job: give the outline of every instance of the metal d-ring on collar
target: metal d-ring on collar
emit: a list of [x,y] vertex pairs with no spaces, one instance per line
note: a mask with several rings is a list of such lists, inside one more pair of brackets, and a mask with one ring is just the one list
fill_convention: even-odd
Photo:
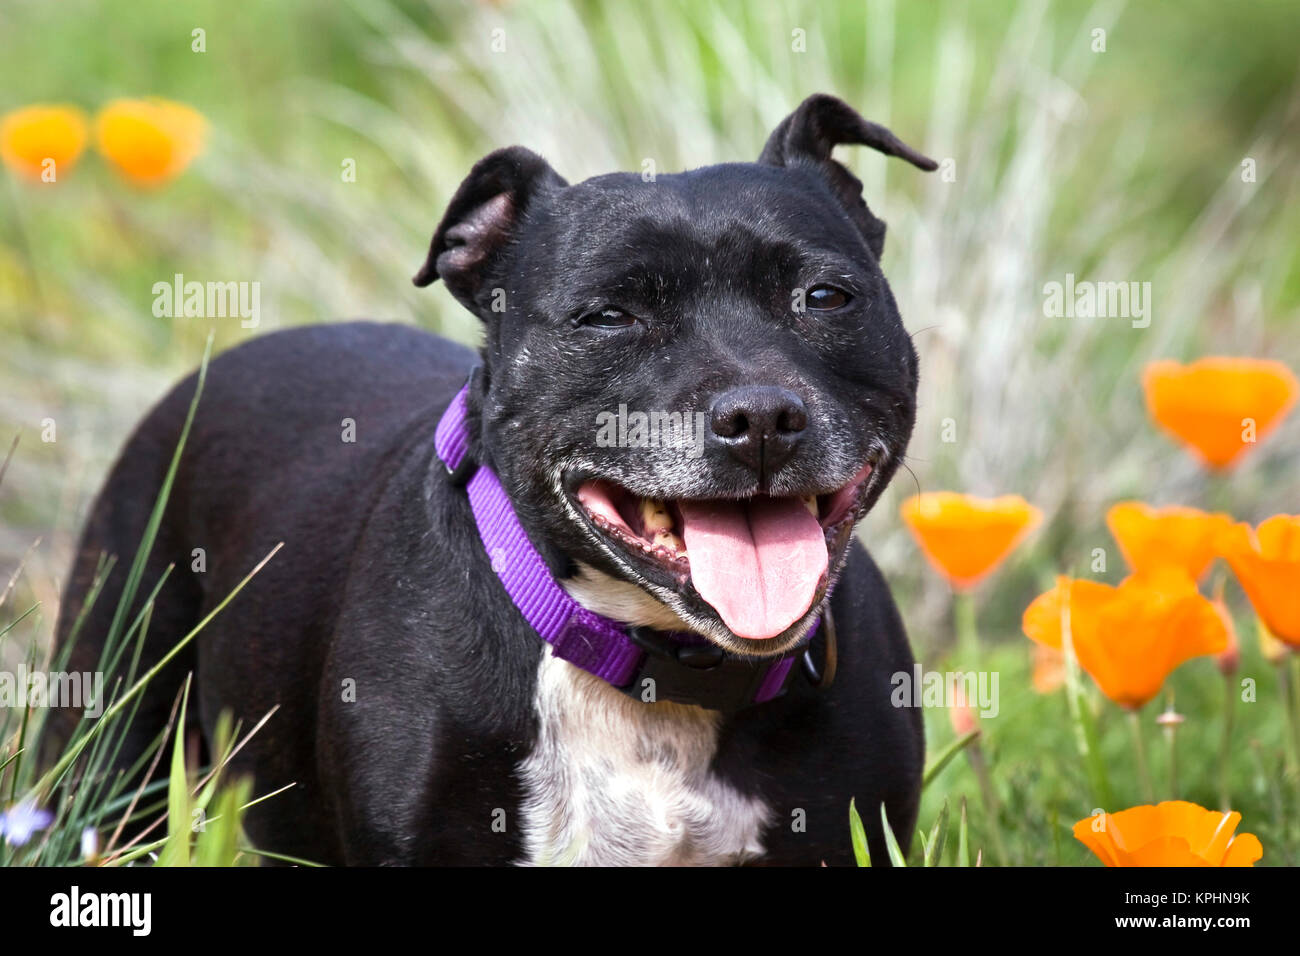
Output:
[[800,660],[801,670],[812,687],[819,690],[828,689],[833,683],[837,669],[837,631],[829,601],[823,610],[821,618],[824,649],[822,668],[818,669],[812,660],[812,640],[806,645]]

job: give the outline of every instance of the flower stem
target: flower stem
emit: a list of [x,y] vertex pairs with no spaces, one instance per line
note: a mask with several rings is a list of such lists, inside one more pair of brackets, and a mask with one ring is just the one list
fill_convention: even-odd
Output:
[[[1300,820],[1300,703],[1297,699],[1289,671],[1294,663],[1295,655],[1289,654],[1275,664],[1278,683],[1278,691],[1285,714],[1283,721],[1286,739],[1285,756],[1285,767],[1282,779],[1287,796],[1285,802],[1288,811],[1294,814],[1291,820]],[[1292,795],[1296,797],[1293,809],[1291,799]]]
[[1154,801],[1154,790],[1148,764],[1139,710],[1135,709],[1129,711],[1129,721],[1133,739],[1135,756],[1143,799],[1149,803]]
[[[1291,740],[1293,747],[1293,782],[1296,786],[1298,798],[1300,795],[1300,653],[1291,652],[1283,666],[1278,668],[1280,676],[1289,665],[1290,673],[1290,704]],[[1282,689],[1285,694],[1286,688],[1284,684]]]
[[1083,759],[1092,786],[1094,798],[1102,808],[1114,807],[1115,802],[1105,765],[1101,757],[1096,725],[1089,700],[1082,682],[1081,669],[1074,651],[1067,602],[1062,610],[1062,649],[1065,661],[1067,702],[1079,752]]
[[1297,718],[1288,671],[1288,662],[1284,660],[1277,666],[1278,690],[1286,716],[1284,723],[1287,741],[1286,758],[1288,774],[1294,778],[1300,771],[1300,722]]
[[1262,754],[1263,748],[1258,740],[1252,739],[1249,743],[1248,750],[1250,754],[1255,771],[1257,786],[1263,786],[1267,791],[1271,807],[1272,819],[1277,822],[1281,831],[1285,832],[1289,826],[1281,791],[1279,786],[1276,774],[1266,772],[1264,758]]
[[964,665],[972,669],[978,669],[980,655],[974,598],[969,591],[959,591],[954,596],[953,610],[958,652]]
[[1164,727],[1163,731],[1167,742],[1169,754],[1169,799],[1174,800],[1178,799],[1177,756],[1176,744],[1177,730],[1177,724],[1171,724]]
[[1205,469],[1206,483],[1205,494],[1209,506],[1213,511],[1231,513],[1233,501],[1232,485],[1227,472],[1221,469]]
[[980,739],[975,739],[967,751],[967,756],[979,784],[988,819],[990,836],[993,843],[993,849],[999,865],[1008,865],[1009,861],[1003,840],[999,820],[1000,808],[980,743]]
[[1237,690],[1235,675],[1225,675],[1224,684],[1225,695],[1223,729],[1219,758],[1219,797],[1221,810],[1228,812],[1231,808],[1231,788],[1230,761],[1232,750],[1232,741],[1235,721]]

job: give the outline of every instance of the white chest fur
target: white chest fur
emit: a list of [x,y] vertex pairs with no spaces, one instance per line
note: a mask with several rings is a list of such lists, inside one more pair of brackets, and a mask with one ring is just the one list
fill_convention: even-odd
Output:
[[540,664],[535,704],[539,719],[537,746],[520,767],[526,794],[522,809],[526,865],[728,865],[762,855],[761,833],[770,811],[762,802],[740,794],[709,771],[717,746],[717,715],[704,709],[667,703],[647,704],[627,698],[602,680],[546,653]]

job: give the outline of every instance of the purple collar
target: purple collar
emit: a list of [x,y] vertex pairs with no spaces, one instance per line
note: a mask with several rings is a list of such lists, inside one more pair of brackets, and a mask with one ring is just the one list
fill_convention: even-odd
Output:
[[695,633],[666,633],[627,626],[584,609],[558,584],[528,538],[495,472],[469,458],[470,432],[467,417],[468,384],[459,391],[440,420],[435,433],[435,449],[454,484],[464,483],[475,522],[492,566],[522,617],[552,649],[552,654],[604,680],[633,698],[650,701],[667,699],[731,713],[782,696],[789,682],[795,661],[817,630],[817,621],[800,647],[775,660],[757,661],[730,655]]

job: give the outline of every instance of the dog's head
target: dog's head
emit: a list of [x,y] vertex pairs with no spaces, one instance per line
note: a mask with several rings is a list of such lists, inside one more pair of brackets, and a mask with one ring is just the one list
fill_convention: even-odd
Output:
[[886,228],[864,203],[860,182],[830,155],[836,143],[863,144],[931,170],[936,165],[832,96],[813,95],[775,129],[756,163],[723,164],[671,175],[610,174],[570,185],[539,156],[519,146],[491,153],[472,169],[437,228],[418,286],[441,278],[455,297],[486,323],[483,371],[469,400],[478,417],[478,454],[496,469],[530,536],[560,576],[623,598],[623,619],[678,620],[735,653],[765,655],[787,651],[806,633],[843,565],[855,522],[871,507],[899,464],[914,424],[917,358],[879,264]]

